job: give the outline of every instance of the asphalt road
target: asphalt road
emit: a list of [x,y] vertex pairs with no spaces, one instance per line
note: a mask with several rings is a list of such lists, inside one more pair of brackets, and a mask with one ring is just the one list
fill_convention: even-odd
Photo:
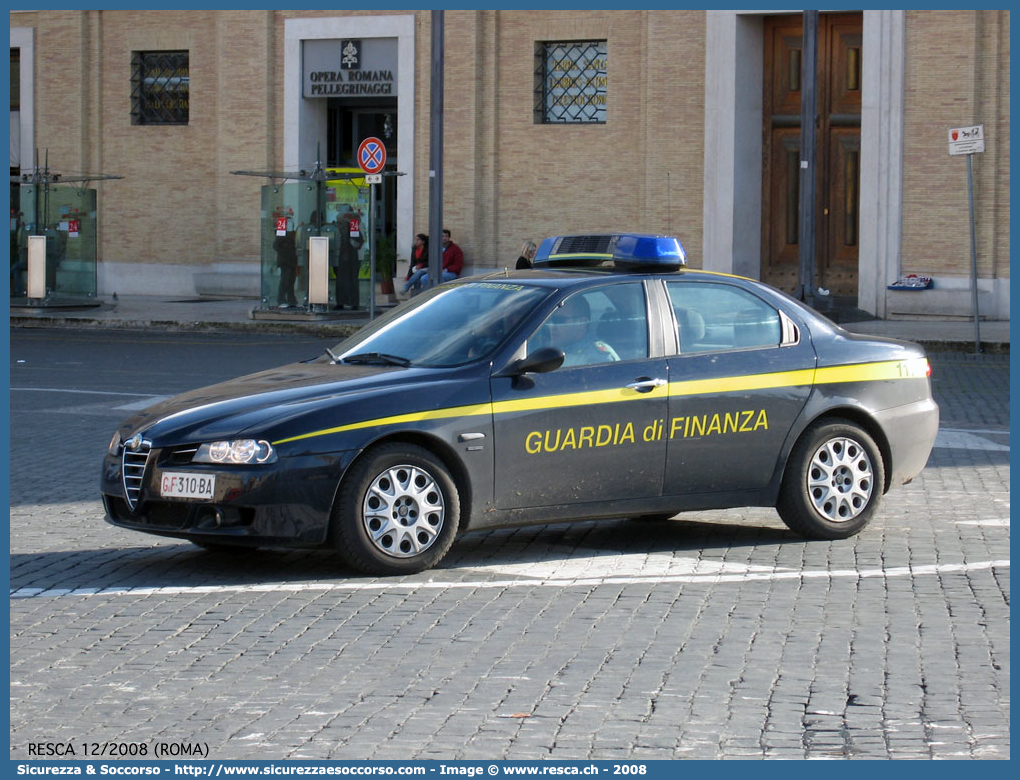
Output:
[[328,759],[1009,758],[1009,355],[932,355],[943,429],[927,468],[916,481],[887,495],[878,519],[855,539],[829,543],[803,541],[788,533],[772,509],[699,512],[654,525],[619,520],[469,534],[460,539],[437,570],[402,578],[355,577],[327,553],[261,551],[219,554],[105,525],[97,492],[100,461],[115,426],[131,409],[165,395],[317,354],[333,340],[291,336],[14,329],[10,339],[11,662],[11,758],[28,759],[32,743],[89,744],[120,745],[118,757],[154,757],[159,745],[199,745],[214,759]]

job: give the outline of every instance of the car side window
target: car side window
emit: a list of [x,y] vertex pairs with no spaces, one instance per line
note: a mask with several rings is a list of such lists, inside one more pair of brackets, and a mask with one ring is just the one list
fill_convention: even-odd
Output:
[[621,283],[575,293],[564,299],[536,331],[528,343],[529,352],[548,345],[563,350],[565,355],[564,366],[594,365],[623,360],[644,359],[648,354],[648,324],[643,286],[639,283]]
[[779,311],[751,293],[729,283],[668,282],[667,286],[679,333],[681,353],[720,351],[736,349],[776,347],[781,343],[782,333]]

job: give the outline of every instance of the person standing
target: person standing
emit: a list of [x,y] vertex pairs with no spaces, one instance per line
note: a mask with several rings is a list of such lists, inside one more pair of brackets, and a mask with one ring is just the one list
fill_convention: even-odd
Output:
[[27,238],[29,231],[27,225],[22,221],[23,213],[19,211],[15,214],[16,227],[11,234],[11,297],[26,296],[27,279],[23,281],[22,276],[27,274]]
[[282,308],[289,308],[297,305],[294,289],[298,265],[297,250],[294,231],[289,231],[280,236],[276,237],[273,244],[277,257],[276,263],[280,271],[280,275],[277,304]]
[[335,270],[336,278],[336,308],[348,306],[352,309],[358,309],[360,304],[359,287],[359,276],[360,266],[359,251],[365,242],[360,218],[348,205],[344,214],[338,213],[336,220],[338,255],[338,266]]
[[521,248],[516,264],[516,270],[532,268],[534,259],[537,249],[536,244],[532,241],[526,239]]

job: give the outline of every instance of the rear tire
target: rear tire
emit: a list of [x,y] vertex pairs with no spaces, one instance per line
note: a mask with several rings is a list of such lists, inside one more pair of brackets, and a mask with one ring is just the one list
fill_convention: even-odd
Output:
[[454,540],[460,519],[460,498],[455,482],[444,464],[428,450],[413,444],[394,443],[381,445],[365,453],[353,466],[342,482],[331,523],[333,545],[345,562],[359,571],[375,575],[396,575],[417,573],[433,567],[444,557]]
[[857,425],[845,420],[821,420],[809,426],[795,445],[788,461],[776,508],[781,517],[790,529],[807,538],[825,540],[848,538],[860,532],[870,521],[879,506],[885,483],[884,463],[878,447],[870,435]]

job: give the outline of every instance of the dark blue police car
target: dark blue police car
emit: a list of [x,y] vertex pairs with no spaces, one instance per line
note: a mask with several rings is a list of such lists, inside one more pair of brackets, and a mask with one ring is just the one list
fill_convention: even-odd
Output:
[[204,547],[247,546],[329,547],[364,573],[397,574],[421,571],[439,563],[459,532],[480,528],[606,517],[666,518],[685,510],[774,505],[789,528],[808,538],[839,539],[865,528],[885,491],[918,475],[931,452],[939,422],[924,352],[914,343],[852,335],[797,301],[757,281],[686,269],[680,242],[668,237],[616,234],[546,238],[532,268],[468,278],[441,285],[402,304],[318,358],[192,391],[150,407],[125,422],[114,435],[103,464],[101,487],[108,521],[118,526],[192,541]]

